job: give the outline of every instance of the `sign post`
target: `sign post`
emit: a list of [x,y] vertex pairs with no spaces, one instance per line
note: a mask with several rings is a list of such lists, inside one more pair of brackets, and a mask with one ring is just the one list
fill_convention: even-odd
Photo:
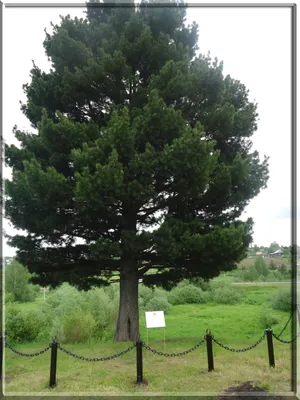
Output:
[[148,346],[148,329],[151,328],[164,328],[164,351],[166,351],[165,334],[165,327],[166,327],[164,315],[164,311],[153,311],[149,312],[145,312],[146,320],[146,341]]

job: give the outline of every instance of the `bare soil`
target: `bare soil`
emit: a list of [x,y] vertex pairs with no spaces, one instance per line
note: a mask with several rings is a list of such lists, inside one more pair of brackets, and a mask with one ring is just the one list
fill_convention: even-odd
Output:
[[[249,381],[240,384],[240,385],[228,388],[221,394],[215,400],[228,400],[232,396],[236,400],[245,400],[243,399],[250,400],[289,400],[296,399],[296,397],[290,397],[272,396],[268,396],[268,391],[252,384],[253,383]],[[255,393],[266,393],[263,395],[255,395]],[[251,395],[253,392],[253,396]]]

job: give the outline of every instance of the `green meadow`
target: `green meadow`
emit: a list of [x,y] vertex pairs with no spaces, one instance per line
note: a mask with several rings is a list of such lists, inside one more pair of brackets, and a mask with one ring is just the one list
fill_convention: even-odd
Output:
[[[133,394],[150,396],[156,394],[168,395],[217,394],[229,387],[245,381],[251,381],[262,388],[272,392],[291,392],[291,344],[282,344],[274,339],[275,360],[276,368],[269,368],[266,338],[255,348],[246,352],[236,353],[225,350],[213,343],[213,349],[215,370],[209,373],[207,369],[207,360],[206,343],[191,353],[184,356],[174,357],[159,356],[143,348],[144,385],[136,385],[136,349],[114,360],[99,362],[91,362],[75,359],[58,350],[57,373],[57,387],[49,389],[50,351],[37,357],[22,357],[5,348],[5,395],[33,394],[48,395],[78,394],[119,395]],[[264,332],[261,322],[263,312],[270,309],[274,294],[279,290],[279,286],[240,286],[244,296],[238,304],[219,304],[212,302],[201,304],[183,304],[173,306],[166,315],[165,344],[167,353],[175,353],[187,350],[198,343],[209,329],[216,339],[224,345],[237,349],[248,347],[256,342]],[[129,347],[132,343],[116,343],[112,341],[104,342],[91,340],[87,343],[76,343],[60,344],[64,348],[83,357],[104,357],[115,354]],[[149,346],[159,351],[164,351],[164,329],[148,329]],[[21,352],[35,352],[47,346],[49,341],[14,343],[14,347]],[[274,332],[278,334],[290,316],[289,312],[272,309],[272,314],[278,321],[274,327]],[[140,332],[142,340],[146,341],[145,312],[140,312]],[[22,304],[18,306],[39,310],[44,300],[40,298],[32,303]],[[281,338],[288,340],[291,336],[290,323]]]

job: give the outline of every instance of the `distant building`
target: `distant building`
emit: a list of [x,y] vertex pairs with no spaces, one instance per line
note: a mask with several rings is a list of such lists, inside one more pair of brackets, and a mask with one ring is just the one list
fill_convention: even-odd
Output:
[[280,249],[277,250],[277,251],[270,253],[269,254],[270,257],[274,257],[281,256],[283,255],[283,251]]
[[264,256],[264,253],[262,252],[256,252],[256,254],[255,252],[256,256]]

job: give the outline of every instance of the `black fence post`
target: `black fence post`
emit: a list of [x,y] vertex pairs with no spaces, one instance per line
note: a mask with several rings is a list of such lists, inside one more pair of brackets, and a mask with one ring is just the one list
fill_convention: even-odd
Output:
[[56,340],[56,337],[54,337],[52,341],[51,348],[51,355],[50,374],[50,387],[52,387],[56,386],[56,376],[57,358],[57,348],[58,344]]
[[142,342],[139,337],[136,343],[136,347],[137,365],[137,384],[142,383],[143,383],[143,369],[142,352],[143,342]]
[[212,336],[210,332],[210,331],[207,330],[206,338],[207,348],[208,366],[208,371],[210,372],[214,370],[213,352],[212,343]]
[[273,340],[272,329],[268,329],[267,331],[266,329],[267,341],[268,349],[269,363],[270,367],[275,367],[274,349],[273,344]]

